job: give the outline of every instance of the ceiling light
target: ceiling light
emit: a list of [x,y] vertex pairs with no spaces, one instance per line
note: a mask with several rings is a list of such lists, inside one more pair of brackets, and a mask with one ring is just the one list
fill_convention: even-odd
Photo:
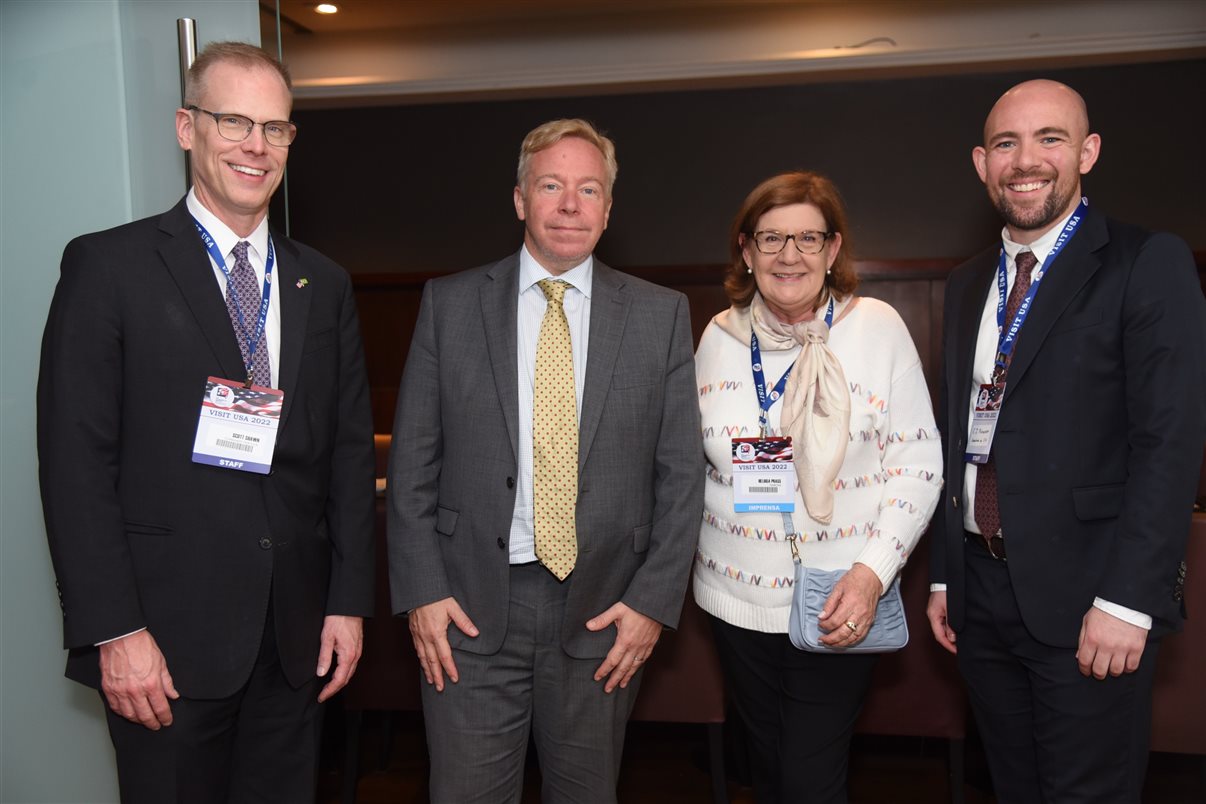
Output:
[[321,14],[334,14],[338,12],[338,7],[333,4],[327,3],[321,3],[315,6],[315,11]]

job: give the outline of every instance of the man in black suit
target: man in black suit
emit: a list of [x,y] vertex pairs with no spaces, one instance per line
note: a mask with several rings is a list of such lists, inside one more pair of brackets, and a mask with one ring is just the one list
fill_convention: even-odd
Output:
[[269,232],[266,213],[295,136],[288,73],[272,56],[250,45],[224,43],[208,46],[188,72],[185,107],[176,111],[177,139],[191,157],[193,189],[167,213],[73,240],[66,248],[43,342],[38,394],[38,438],[44,515],[62,603],[68,677],[102,690],[116,753],[122,800],[138,802],[298,802],[313,801],[320,704],[348,682],[361,652],[362,617],[372,610],[373,457],[371,420],[358,322],[349,278],[339,266],[299,243]]
[[928,616],[936,639],[958,657],[985,746],[997,798],[1002,802],[1139,802],[1146,763],[1152,682],[1159,637],[1180,625],[1184,550],[1204,438],[1202,399],[1206,398],[1203,300],[1191,255],[1183,241],[1109,220],[1081,197],[1080,179],[1097,161],[1102,139],[1090,131],[1084,102],[1074,90],[1049,80],[1021,83],[1001,97],[986,120],[984,145],[972,151],[976,168],[1005,224],[1002,242],[956,269],[948,283],[945,302],[943,403],[947,493],[937,523]]

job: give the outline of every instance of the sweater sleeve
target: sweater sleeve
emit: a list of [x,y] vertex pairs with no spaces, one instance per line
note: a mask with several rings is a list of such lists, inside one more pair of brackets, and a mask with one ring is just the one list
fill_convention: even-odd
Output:
[[876,526],[856,561],[870,567],[877,575],[886,591],[927,526],[938,502],[942,486],[942,455],[939,433],[935,424],[930,398],[918,356],[909,334],[898,316],[893,316],[895,325],[883,342],[896,344],[897,351],[893,369],[885,428],[880,434],[880,450],[882,470],[887,477],[881,496]]

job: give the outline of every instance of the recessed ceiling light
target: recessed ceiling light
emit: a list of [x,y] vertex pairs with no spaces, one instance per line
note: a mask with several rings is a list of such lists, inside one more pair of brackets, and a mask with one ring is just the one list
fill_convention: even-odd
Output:
[[333,4],[327,3],[321,3],[315,6],[315,11],[321,14],[334,14],[338,12],[338,7]]

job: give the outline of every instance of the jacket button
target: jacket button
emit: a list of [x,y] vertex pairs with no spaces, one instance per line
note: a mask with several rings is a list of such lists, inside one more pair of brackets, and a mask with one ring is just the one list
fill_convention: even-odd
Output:
[[261,549],[267,550],[272,547],[272,540],[266,537],[260,538],[258,543]]
[[513,489],[515,485],[515,481],[514,477],[506,477],[506,485],[508,489]]
[[497,546],[501,549],[506,549],[506,541],[500,536],[497,540]]

